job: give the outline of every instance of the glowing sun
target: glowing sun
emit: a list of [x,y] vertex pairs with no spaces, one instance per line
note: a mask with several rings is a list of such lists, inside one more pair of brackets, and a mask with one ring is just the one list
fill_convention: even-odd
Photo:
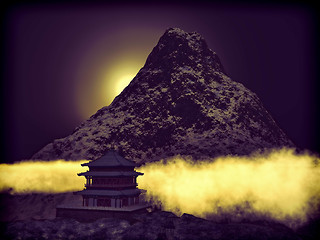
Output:
[[127,75],[124,75],[120,77],[119,78],[115,85],[115,91],[116,95],[118,95],[122,92],[125,87],[127,87],[133,78],[134,76],[130,74],[125,74]]

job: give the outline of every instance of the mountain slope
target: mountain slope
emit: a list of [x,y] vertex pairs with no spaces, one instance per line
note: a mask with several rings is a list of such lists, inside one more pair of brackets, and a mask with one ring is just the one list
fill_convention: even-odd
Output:
[[42,149],[31,158],[36,159],[97,159],[107,150],[114,146],[126,157],[140,162],[156,161],[166,157],[178,154],[183,155],[190,155],[197,159],[230,154],[244,155],[260,149],[281,147],[285,146],[294,147],[292,143],[278,126],[263,106],[256,94],[247,89],[240,83],[233,81],[227,76],[217,55],[209,49],[204,39],[197,33],[188,33],[176,28],[171,28],[166,31],[148,57],[144,66],[120,95],[116,97],[110,106],[104,107],[75,129],[72,134],[64,138],[55,140]]

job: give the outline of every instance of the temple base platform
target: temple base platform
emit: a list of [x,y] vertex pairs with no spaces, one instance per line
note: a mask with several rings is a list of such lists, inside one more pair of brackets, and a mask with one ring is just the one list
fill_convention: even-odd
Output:
[[144,213],[151,209],[151,205],[145,204],[136,204],[138,205],[133,205],[120,208],[106,207],[89,207],[85,206],[65,205],[60,205],[56,207],[56,217],[63,218],[71,218],[76,220],[80,222],[93,222],[99,219],[104,218],[113,218],[128,219],[132,218],[135,214]]

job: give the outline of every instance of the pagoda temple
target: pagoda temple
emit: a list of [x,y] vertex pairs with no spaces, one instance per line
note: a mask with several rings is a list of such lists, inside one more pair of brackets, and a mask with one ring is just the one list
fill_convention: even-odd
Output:
[[82,191],[74,192],[75,197],[79,199],[56,207],[56,217],[71,218],[84,222],[94,221],[100,218],[112,217],[113,218],[129,218],[134,214],[146,212],[151,206],[147,202],[141,201],[140,194],[145,191],[137,188],[137,177],[144,174],[133,170],[137,165],[132,161],[126,159],[121,156],[115,150],[111,150],[99,159],[80,165],[90,168],[87,172],[78,173],[78,176],[84,176],[86,179],[85,187]]
[[95,207],[107,207],[120,208],[139,204],[139,195],[141,194],[141,190],[137,188],[137,177],[144,174],[143,173],[137,172],[133,169],[137,166],[133,161],[128,160],[119,155],[116,151],[112,150],[97,160],[87,163],[82,164],[80,165],[89,167],[89,171],[77,174],[80,176],[84,176],[86,179],[85,189],[76,193],[82,195],[83,199],[82,206]]

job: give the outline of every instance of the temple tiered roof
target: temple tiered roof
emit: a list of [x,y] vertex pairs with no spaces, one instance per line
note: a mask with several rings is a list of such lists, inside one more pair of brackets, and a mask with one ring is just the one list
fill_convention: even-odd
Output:
[[135,167],[137,166],[135,162],[128,160],[119,155],[116,151],[112,150],[109,150],[105,155],[98,159],[90,162],[88,163],[81,164],[81,166],[96,167]]

